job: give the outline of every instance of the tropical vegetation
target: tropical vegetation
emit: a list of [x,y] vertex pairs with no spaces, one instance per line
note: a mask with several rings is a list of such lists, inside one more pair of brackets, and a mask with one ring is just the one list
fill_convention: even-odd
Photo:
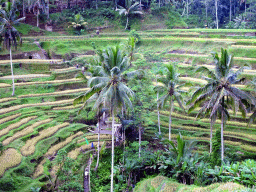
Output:
[[[204,1],[190,0],[180,1],[146,0],[128,1],[121,0],[105,1],[98,0],[88,1],[73,0],[63,1],[37,1],[18,0],[10,2],[2,0],[0,4],[1,8],[1,39],[3,43],[0,52],[0,165],[0,191],[147,191],[255,191],[256,175],[255,165],[256,151],[255,110],[256,44],[254,26],[255,1],[243,1],[239,2],[210,0]],[[120,9],[129,19],[119,14]],[[22,46],[18,43],[22,36]],[[138,11],[144,14],[131,14]],[[15,83],[15,95],[13,89]]]

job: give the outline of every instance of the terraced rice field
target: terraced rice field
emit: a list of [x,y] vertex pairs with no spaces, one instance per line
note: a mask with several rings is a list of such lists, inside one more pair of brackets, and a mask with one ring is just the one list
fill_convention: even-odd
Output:
[[[77,158],[83,155],[87,150],[91,150],[91,145],[85,146],[84,142],[79,143],[75,142],[82,139],[88,132],[88,126],[80,123],[70,123],[70,119],[77,115],[77,109],[80,105],[73,107],[73,98],[87,90],[86,85],[80,87],[83,81],[74,77],[66,79],[56,80],[48,80],[51,75],[48,71],[44,71],[48,74],[30,74],[22,75],[16,74],[15,79],[25,80],[25,82],[15,83],[17,94],[13,97],[1,97],[1,93],[11,91],[12,87],[10,76],[3,76],[0,80],[0,133],[0,142],[4,145],[4,150],[0,157],[1,168],[0,169],[0,178],[10,174],[16,170],[21,170],[25,163],[33,169],[30,175],[31,179],[35,178],[39,180],[46,177],[46,167],[45,162],[49,161],[48,158],[54,157],[60,149],[66,149],[70,154],[72,150],[73,157]],[[65,74],[76,71],[80,71],[73,67],[66,69],[57,69],[53,68],[50,72],[53,74],[65,72]],[[75,149],[83,147],[83,152]],[[27,185],[34,183],[32,179]],[[38,163],[32,163],[36,160]],[[92,140],[88,139],[90,143]],[[29,90],[28,92],[24,90]],[[69,108],[64,107],[69,106]]]
[[[0,167],[0,177],[7,175],[16,174],[24,170],[24,163],[32,169],[27,175],[32,179],[28,181],[28,186],[34,182],[32,178],[38,181],[47,179],[49,172],[49,161],[52,161],[59,150],[64,149],[68,152],[68,156],[75,159],[93,152],[91,141],[97,148],[97,135],[89,133],[88,129],[94,129],[83,123],[87,114],[77,115],[78,108],[82,105],[72,106],[74,98],[87,90],[86,85],[80,79],[76,79],[73,74],[81,70],[71,66],[67,68],[52,67],[49,71],[40,71],[40,74],[15,74],[20,81],[15,83],[17,92],[15,96],[11,97],[11,76],[0,77],[0,141],[4,146],[4,150],[0,157],[0,164],[6,164]],[[235,31],[219,30],[220,38],[210,38],[211,34],[217,31],[207,30],[200,31],[196,30],[160,30],[154,31],[140,32],[141,40],[135,57],[146,61],[145,71],[155,64],[162,66],[167,63],[175,63],[181,74],[181,81],[191,83],[182,89],[189,91],[191,87],[203,85],[206,81],[198,74],[194,74],[194,69],[200,65],[213,70],[210,51],[218,51],[221,46],[235,53],[235,70],[240,66],[247,63],[251,65],[251,69],[244,70],[243,75],[251,79],[256,77],[256,60],[253,52],[256,48],[256,39],[246,39],[244,34],[251,31]],[[185,113],[176,105],[173,113],[172,138],[177,138],[179,131],[187,139],[195,139],[204,145],[198,148],[198,152],[209,151],[210,119],[195,119],[196,111],[189,115]],[[241,118],[241,112],[231,116],[231,120],[227,123],[224,133],[226,147],[234,148],[245,156],[256,157],[256,124],[247,127],[247,122]],[[63,40],[63,43],[78,42],[89,44],[94,41],[97,46],[103,43],[112,44],[126,40],[127,33],[118,33],[114,34],[105,34],[100,38],[88,38],[87,36],[37,37],[41,42],[46,41],[53,46],[58,41]],[[169,113],[167,109],[161,110],[161,128],[165,138],[168,138],[168,129]],[[48,62],[59,67],[60,60],[39,61],[33,61],[32,65]],[[158,130],[146,127],[145,136],[153,137]],[[101,143],[110,143],[111,135],[101,135]],[[157,111],[152,111],[150,119],[157,124]],[[247,83],[238,86],[245,90],[253,90]],[[228,36],[229,33],[239,33],[240,37],[236,39]],[[216,121],[214,132],[220,127],[220,122]],[[86,55],[86,51],[81,51],[81,56],[92,57],[92,55]],[[1,65],[8,64],[8,61],[0,61]],[[52,78],[61,74],[63,79]],[[86,144],[84,137],[88,139],[90,145]],[[27,63],[32,61],[22,60],[21,62]],[[29,41],[34,37],[25,37]],[[156,82],[152,81],[152,86],[156,86]],[[4,93],[10,93],[8,96],[2,96]],[[245,52],[239,53],[242,48]]]

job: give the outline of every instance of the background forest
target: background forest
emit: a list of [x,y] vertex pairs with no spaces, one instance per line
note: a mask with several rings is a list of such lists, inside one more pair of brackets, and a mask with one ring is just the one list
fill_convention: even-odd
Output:
[[[136,20],[140,19],[138,24],[133,24],[132,28],[137,30],[141,29],[141,25],[139,23],[147,19],[147,17],[151,17],[150,19],[155,16],[164,18],[164,24],[166,24],[168,28],[200,28],[204,27],[211,28],[246,29],[252,29],[256,27],[256,0],[140,0],[138,2],[141,10],[145,11],[145,14],[141,15],[134,14],[131,19]],[[26,16],[26,14],[32,13],[39,16],[40,22],[51,24],[64,24],[68,21],[74,21],[74,14],[81,14],[89,25],[90,26],[97,26],[100,24],[120,26],[120,24],[125,26],[125,21],[120,18],[117,9],[123,8],[128,9],[129,7],[129,1],[125,0],[115,0],[111,1],[95,0],[66,0],[61,1],[51,0],[15,0],[16,3],[21,15]],[[130,6],[136,2],[134,1]]]

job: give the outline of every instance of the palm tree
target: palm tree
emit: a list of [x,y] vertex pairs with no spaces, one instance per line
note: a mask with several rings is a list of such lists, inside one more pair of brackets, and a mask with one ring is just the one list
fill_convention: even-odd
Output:
[[124,80],[123,82],[124,77],[129,77],[134,76],[135,72],[124,73],[129,67],[129,60],[125,53],[121,50],[119,46],[114,47],[110,47],[106,49],[102,52],[102,56],[104,57],[104,61],[102,63],[100,74],[99,76],[93,77],[88,80],[88,85],[92,88],[86,92],[83,96],[76,99],[75,101],[79,101],[79,100],[84,102],[92,97],[95,93],[99,92],[100,93],[98,97],[95,101],[94,108],[98,108],[104,101],[108,105],[112,116],[112,152],[111,175],[111,191],[113,191],[114,152],[114,118],[117,111],[121,106],[125,111],[128,105],[132,109],[132,104],[129,98],[134,95],[133,91],[125,85]]
[[[158,78],[162,76],[163,75],[163,71],[161,67],[160,69],[159,66],[156,66],[156,68],[153,68],[154,74],[156,78],[156,86],[154,88],[155,92],[156,90],[157,96],[157,101],[158,103],[159,97],[159,91],[161,91],[161,86],[158,86]],[[160,121],[160,117],[159,106],[157,103],[157,108],[158,122],[159,135],[161,134]]]
[[37,16],[37,27],[39,27],[39,16],[40,12],[45,12],[47,11],[46,8],[47,10],[46,5],[46,1],[44,0],[29,0],[28,2],[29,6],[29,10],[33,9],[32,10],[34,14],[35,12]]
[[219,28],[218,25],[219,24],[218,17],[218,0],[215,0],[215,10],[216,20],[216,24],[217,30]]
[[[254,111],[251,116],[250,116],[248,125],[249,125],[255,121],[256,117],[256,107],[255,105],[253,111],[254,109]],[[254,79],[250,82],[251,84],[254,88],[255,91],[256,89],[256,78]]]
[[123,15],[123,13],[126,17],[127,18],[125,30],[127,29],[129,20],[129,15],[136,14],[143,14],[143,12],[141,11],[139,11],[141,5],[137,2],[136,1],[133,5],[133,0],[126,0],[125,3],[125,7],[119,6],[119,9],[115,9],[120,12],[118,13],[121,15]]
[[192,104],[189,110],[189,113],[197,107],[201,107],[198,115],[204,114],[205,115],[209,115],[211,120],[211,124],[214,123],[219,115],[221,119],[221,160],[224,161],[224,143],[223,132],[226,122],[230,117],[228,109],[233,109],[234,112],[241,110],[243,118],[245,117],[247,112],[247,107],[251,107],[251,104],[255,105],[255,99],[249,94],[231,85],[237,84],[245,80],[244,78],[239,79],[238,75],[243,71],[244,67],[241,68],[235,72],[232,70],[233,64],[233,57],[227,53],[227,50],[221,49],[221,57],[219,58],[218,54],[214,52],[213,56],[215,64],[215,72],[210,71],[207,67],[199,67],[195,72],[203,72],[209,76],[204,78],[209,82],[205,86],[198,89],[194,92],[190,101],[186,104]]
[[132,36],[131,37],[130,36],[124,44],[123,42],[124,50],[128,51],[127,52],[128,57],[129,56],[130,63],[130,67],[132,65],[133,57],[136,47],[136,45],[138,41],[138,39],[136,37]]
[[163,108],[167,101],[169,101],[170,105],[169,127],[169,140],[171,140],[171,123],[172,121],[171,116],[173,108],[173,104],[175,100],[177,101],[180,107],[184,110],[185,110],[183,106],[183,99],[181,93],[185,92],[179,89],[182,85],[178,85],[178,79],[179,75],[176,71],[175,67],[171,64],[167,65],[166,66],[167,70],[167,74],[165,78],[160,78],[157,80],[163,84],[164,94],[158,101],[158,106],[160,106]]
[[12,77],[13,89],[12,96],[14,96],[15,92],[15,88],[13,71],[12,58],[12,46],[14,46],[16,50],[17,48],[17,44],[20,43],[21,45],[22,41],[21,37],[19,33],[15,28],[14,26],[18,24],[26,18],[24,17],[17,19],[16,9],[14,8],[10,2],[7,2],[5,8],[0,9],[0,24],[1,22],[0,31],[0,35],[1,39],[3,36],[3,47],[7,49],[9,49],[10,55],[10,60]]
[[83,29],[87,26],[87,22],[85,22],[85,21],[81,14],[76,14],[74,17],[74,21],[69,24],[71,25],[67,26],[69,27],[67,28],[72,27],[76,30],[77,30],[79,35],[80,35],[82,29]]

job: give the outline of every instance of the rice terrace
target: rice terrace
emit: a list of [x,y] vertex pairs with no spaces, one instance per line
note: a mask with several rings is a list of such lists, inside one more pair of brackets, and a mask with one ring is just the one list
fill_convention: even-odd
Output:
[[256,0],[245,1],[201,0],[62,0],[16,0],[10,1],[0,0],[0,192],[12,191],[16,192],[77,191],[92,192],[115,191],[156,192],[160,191],[187,192],[256,192]]

